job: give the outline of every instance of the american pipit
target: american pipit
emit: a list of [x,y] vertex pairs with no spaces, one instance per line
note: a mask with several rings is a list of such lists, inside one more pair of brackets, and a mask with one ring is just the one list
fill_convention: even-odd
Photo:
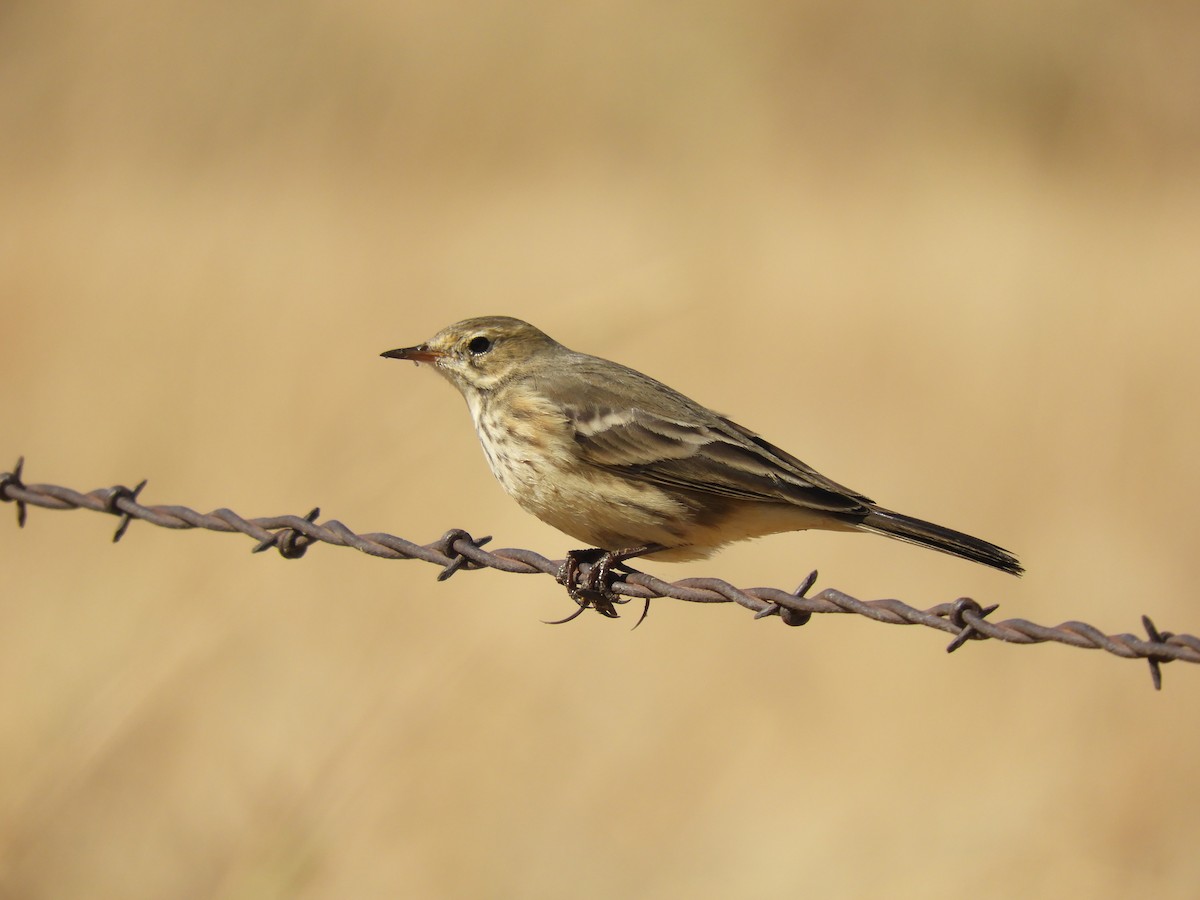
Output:
[[[645,375],[617,363],[570,350],[528,323],[509,317],[481,317],[455,323],[421,345],[385,352],[381,356],[430,364],[463,394],[493,475],[519,504],[538,518],[595,549],[572,552],[561,576],[577,601],[614,616],[606,581],[612,567],[635,557],[676,561],[703,558],[729,542],[780,532],[813,528],[879,533],[1020,575],[1022,567],[1010,552],[975,537],[882,508],[867,497],[833,481],[751,431]],[[582,592],[574,586],[580,561],[593,562]]]

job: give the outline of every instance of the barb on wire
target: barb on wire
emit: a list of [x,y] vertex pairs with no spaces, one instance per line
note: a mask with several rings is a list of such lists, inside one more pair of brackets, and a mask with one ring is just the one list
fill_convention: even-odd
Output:
[[[1109,635],[1094,626],[1074,620],[1048,627],[1022,619],[988,620],[998,606],[982,607],[969,597],[921,610],[894,599],[863,601],[830,587],[810,597],[808,593],[818,577],[814,570],[793,593],[770,587],[740,588],[718,578],[687,578],[671,583],[625,566],[615,574],[610,591],[630,600],[668,598],[697,603],[735,603],[753,612],[756,618],[779,617],[786,625],[804,626],[815,613],[851,613],[887,624],[927,626],[954,636],[946,651],[953,652],[970,640],[992,639],[1015,644],[1057,643],[1087,649],[1100,649],[1122,658],[1147,660],[1156,690],[1161,688],[1161,664],[1176,660],[1200,664],[1200,637],[1158,630],[1148,617],[1141,618],[1148,637],[1143,639],[1128,633]],[[384,559],[419,559],[441,567],[439,582],[461,570],[489,568],[512,573],[560,576],[564,564],[526,549],[483,550],[490,537],[475,538],[461,529],[450,529],[437,541],[422,545],[388,533],[357,534],[335,519],[318,523],[319,507],[303,517],[291,515],[246,519],[224,507],[205,514],[183,506],[145,506],[138,499],[146,481],[131,489],[120,485],[84,493],[56,485],[23,483],[23,457],[10,472],[0,473],[0,500],[16,504],[18,526],[25,526],[27,505],[56,510],[85,509],[121,517],[113,541],[120,540],[133,519],[168,528],[244,533],[255,541],[254,553],[274,547],[287,559],[300,558],[311,544],[319,542],[356,549]],[[577,576],[582,582],[593,564],[581,562]]]

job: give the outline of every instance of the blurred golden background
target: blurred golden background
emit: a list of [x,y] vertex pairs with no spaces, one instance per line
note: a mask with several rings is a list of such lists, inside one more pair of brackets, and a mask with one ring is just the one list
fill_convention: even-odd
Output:
[[[734,547],[705,563],[645,566],[670,580],[696,574],[789,588],[816,566],[823,586],[925,606],[967,595],[1047,625],[1078,618],[1112,632],[1135,631],[1143,611],[1171,631],[1200,631],[1195,589],[1200,297],[1200,9],[1189,3],[513,3],[127,3],[82,0],[0,6],[0,300],[3,304],[1,469],[26,454],[26,478],[85,489],[150,479],[142,499],[261,516],[321,509],[358,531],[390,531],[423,543],[454,526],[559,558],[572,543],[516,508],[489,476],[460,398],[433,374],[377,358],[470,314],[516,314],[570,346],[631,364],[732,415],[835,478],[897,509],[977,534],[1018,551],[1030,572],[1023,580],[878,538],[793,533]],[[317,546],[299,563],[251,553],[247,538],[134,526],[117,547],[103,516],[37,511],[23,531],[0,522],[0,897],[301,897],[1193,897],[1197,880],[1200,670],[1170,665],[1157,695],[1142,664],[1073,649],[973,644],[948,657],[940,634],[832,616],[792,630],[737,609],[656,602],[640,630],[590,614],[564,628],[542,625],[571,608],[550,580],[471,571],[438,585],[434,568]]]

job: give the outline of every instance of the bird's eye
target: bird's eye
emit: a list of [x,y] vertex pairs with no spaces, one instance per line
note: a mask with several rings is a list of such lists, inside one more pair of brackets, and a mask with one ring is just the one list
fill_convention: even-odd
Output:
[[480,355],[486,352],[492,348],[493,342],[486,336],[480,335],[471,339],[467,346],[469,352],[473,355]]

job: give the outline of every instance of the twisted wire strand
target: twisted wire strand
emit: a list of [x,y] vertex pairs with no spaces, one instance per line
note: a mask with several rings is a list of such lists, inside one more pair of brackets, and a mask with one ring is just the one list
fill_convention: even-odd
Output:
[[[768,587],[739,588],[719,578],[686,578],[672,583],[624,566],[611,590],[624,598],[646,600],[668,598],[697,603],[735,603],[753,612],[758,619],[777,615],[786,625],[804,625],[813,614],[850,613],[888,624],[926,626],[954,636],[946,651],[954,651],[970,640],[991,639],[1014,644],[1058,643],[1085,649],[1101,649],[1117,657],[1148,660],[1155,689],[1161,689],[1161,663],[1176,660],[1200,664],[1200,637],[1158,630],[1147,616],[1142,617],[1146,638],[1127,633],[1110,634],[1079,620],[1046,627],[1023,619],[988,620],[996,606],[983,607],[968,597],[921,610],[895,599],[863,601],[830,587],[808,596],[818,573],[812,572],[794,592]],[[419,544],[389,533],[357,533],[333,518],[318,523],[319,508],[305,516],[285,515],[247,519],[225,507],[205,514],[181,505],[143,505],[139,499],[145,480],[132,489],[121,485],[82,492],[58,485],[23,483],[23,457],[11,472],[0,473],[0,500],[16,504],[18,526],[25,526],[28,505],[54,510],[87,509],[120,517],[113,541],[119,541],[133,519],[170,529],[195,529],[244,534],[257,541],[254,552],[275,548],[286,558],[300,558],[313,542],[349,547],[383,559],[419,559],[443,568],[437,579],[442,581],[461,570],[487,568],[518,574],[546,574],[559,579],[563,563],[523,548],[482,549],[491,537],[475,538],[461,529],[452,529],[432,543]],[[592,564],[584,562],[578,569],[581,581]]]

